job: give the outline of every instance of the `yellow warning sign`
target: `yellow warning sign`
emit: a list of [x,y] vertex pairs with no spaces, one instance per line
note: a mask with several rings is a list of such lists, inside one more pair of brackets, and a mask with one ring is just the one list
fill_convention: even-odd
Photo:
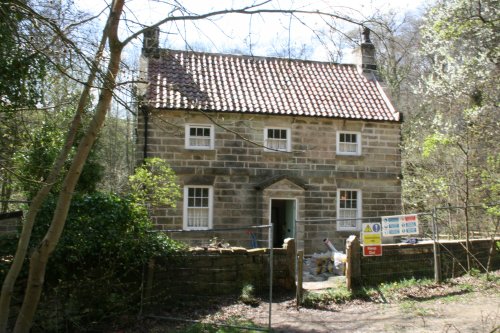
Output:
[[374,256],[374,255],[378,256],[382,255],[382,242],[381,223],[363,223],[361,237],[364,249],[364,255],[367,256]]
[[381,236],[378,234],[370,234],[368,235],[364,234],[363,237],[363,243],[366,245],[377,245],[381,244]]

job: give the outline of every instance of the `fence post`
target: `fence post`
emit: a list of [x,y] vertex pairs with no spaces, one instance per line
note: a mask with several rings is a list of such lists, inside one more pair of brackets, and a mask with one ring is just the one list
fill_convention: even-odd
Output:
[[360,245],[359,238],[354,235],[350,235],[346,242],[346,285],[348,290],[352,290],[356,287],[360,285],[361,272],[360,257]]
[[297,276],[296,297],[296,306],[298,309],[302,302],[303,282],[303,269],[304,251],[302,250],[298,250],[300,251],[297,251]]
[[296,248],[296,244],[295,239],[291,238],[285,240],[284,247],[286,248],[286,252],[288,267],[288,276],[285,283],[285,287],[291,289],[296,288],[296,277],[295,279],[297,262],[296,255],[297,255]]
[[271,222],[269,229],[269,238],[268,242],[269,250],[269,300],[268,327],[268,331],[271,332],[272,326],[272,307],[273,285],[273,269],[274,265],[273,258],[273,241],[274,237],[273,232],[273,225]]
[[433,226],[433,244],[434,266],[434,278],[436,283],[441,283],[442,279],[441,272],[441,266],[440,247],[438,241],[438,236],[439,238],[437,224],[436,208],[433,208],[432,218]]

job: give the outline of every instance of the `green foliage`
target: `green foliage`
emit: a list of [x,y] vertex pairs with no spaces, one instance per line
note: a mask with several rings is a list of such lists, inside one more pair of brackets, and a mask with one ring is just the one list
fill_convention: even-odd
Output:
[[259,299],[255,296],[255,289],[253,285],[251,284],[247,284],[243,286],[241,294],[239,298],[242,303],[253,306],[258,306],[260,303]]
[[[104,193],[95,193],[74,196],[64,230],[57,248],[50,258],[46,278],[47,290],[36,326],[40,329],[48,324],[45,318],[55,311],[54,304],[66,310],[57,321],[56,326],[63,324],[67,326],[80,325],[91,327],[91,323],[130,312],[137,313],[141,294],[141,277],[143,269],[150,258],[156,255],[167,255],[184,249],[184,245],[170,239],[163,234],[153,232],[152,225],[144,211],[135,207],[130,199]],[[50,224],[55,204],[55,199],[50,199],[39,213],[32,238],[32,246],[37,246]]]
[[[61,132],[55,128],[54,124],[47,123],[43,123],[39,129],[35,129],[32,134],[33,139],[29,150],[24,154],[20,151],[16,154],[21,166],[22,174],[27,175],[27,177],[21,179],[21,185],[29,198],[33,197],[41,186],[41,182],[47,177],[48,171],[54,162],[63,143],[63,136]],[[56,190],[60,186],[54,186]]]
[[154,206],[164,206],[175,207],[177,200],[181,197],[180,187],[176,183],[176,177],[174,172],[165,161],[159,158],[147,158],[142,166],[138,167],[133,175],[129,177],[130,192],[134,201],[139,205],[144,206],[149,205]]
[[482,185],[481,189],[488,194],[490,201],[485,203],[485,207],[489,214],[494,215],[492,216],[500,217],[500,152],[495,155],[491,155],[487,157],[486,163],[484,167],[481,171],[481,175]]
[[305,293],[303,300],[303,304],[305,307],[316,308],[322,308],[330,304],[341,304],[346,302],[354,298],[353,294],[344,285],[333,288],[327,289],[326,292],[317,293],[319,292],[309,292]]
[[[27,145],[25,152],[20,151],[16,153],[16,158],[19,162],[20,167],[22,174],[27,176],[20,179],[21,185],[27,197],[32,198],[41,187],[43,181],[47,178],[50,171],[65,143],[66,131],[60,124],[66,122],[69,115],[68,111],[61,114],[53,114],[53,119],[49,119],[48,114],[45,118],[40,127],[35,127],[31,133],[32,138],[31,143]],[[94,192],[103,175],[103,167],[97,159],[96,153],[96,149],[92,149],[82,171],[75,192],[86,193]],[[73,148],[65,162],[65,166],[62,174],[52,188],[51,191],[54,195],[60,191],[64,175],[64,171],[68,169],[72,159],[76,150],[76,141],[73,146]]]
[[423,145],[423,149],[422,153],[423,157],[430,157],[432,153],[436,151],[439,145],[443,146],[451,143],[451,140],[441,133],[434,133],[427,136],[424,140]]
[[[26,138],[23,134],[24,127],[22,118],[28,113],[27,109],[34,108],[42,99],[42,92],[41,81],[45,77],[48,65],[44,56],[30,42],[28,29],[32,27],[29,15],[19,7],[17,2],[3,1],[0,4],[0,200],[8,201],[14,197],[19,188],[16,178],[17,167],[14,155],[22,146]],[[9,205],[3,201],[0,205],[0,211],[8,211]]]
[[428,286],[434,284],[434,281],[430,279],[418,279],[413,278],[409,279],[405,279],[389,283],[382,283],[377,287],[384,295],[389,295],[400,290],[417,286]]
[[500,39],[498,21],[498,4],[490,0],[475,2],[463,0],[437,1],[424,17],[421,32],[421,55],[426,61],[427,72],[423,72],[415,87],[422,103],[417,110],[412,106],[408,109],[411,113],[404,124],[403,169],[403,198],[405,207],[409,211],[421,210],[428,211],[437,206],[491,205],[495,200],[495,173],[487,161],[499,153],[498,138],[500,134],[498,119],[498,98],[500,85],[497,66],[500,54]]
[[[76,195],[72,201],[64,230],[57,248],[51,258],[51,267],[54,272],[60,271],[56,267],[60,265],[63,271],[70,265],[72,270],[84,270],[101,265],[108,268],[118,268],[126,270],[131,266],[145,264],[150,257],[159,254],[167,254],[181,249],[180,244],[159,233],[155,233],[151,222],[143,211],[136,209],[131,200],[112,194],[95,192],[91,194]],[[50,224],[55,204],[55,198],[51,198],[39,213],[33,233],[33,244],[38,244]]]
[[422,47],[424,52],[433,56],[433,77],[427,81],[427,87],[430,91],[439,95],[446,94],[450,97],[462,99],[473,95],[475,91],[480,90],[486,102],[495,100],[497,95],[495,91],[499,87],[494,87],[495,75],[495,68],[500,56],[500,43],[498,20],[498,3],[493,0],[489,0],[478,2],[473,2],[465,0],[440,1],[427,13],[422,31],[423,39]]
[[47,62],[45,58],[36,48],[29,44],[29,41],[27,28],[30,24],[27,13],[10,1],[0,3],[0,77],[0,112],[5,112],[10,109],[14,109],[20,107],[33,107],[41,100],[40,83],[46,72]]

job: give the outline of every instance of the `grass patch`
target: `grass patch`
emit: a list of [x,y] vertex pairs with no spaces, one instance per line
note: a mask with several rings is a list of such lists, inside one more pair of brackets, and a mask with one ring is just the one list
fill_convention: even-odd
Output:
[[305,292],[303,299],[303,306],[313,308],[322,308],[333,303],[338,304],[344,303],[353,299],[353,293],[344,286],[340,286],[334,289],[332,288],[328,289],[322,292]]
[[418,279],[412,278],[410,279],[406,279],[399,281],[388,283],[382,283],[378,286],[378,290],[386,295],[390,296],[402,290],[417,287],[427,287],[435,284],[433,280],[429,279]]
[[342,304],[354,300],[358,300],[381,303],[392,303],[401,302],[403,307],[407,308],[411,312],[415,313],[421,311],[416,307],[416,303],[439,298],[452,301],[458,297],[463,297],[472,292],[486,290],[497,290],[500,282],[500,275],[497,271],[489,274],[474,272],[472,274],[449,280],[440,284],[435,283],[433,279],[406,279],[394,282],[382,283],[376,286],[371,286],[363,287],[351,292],[343,285],[321,292],[306,292],[303,299],[303,306],[306,307],[320,309],[326,309],[330,307],[334,304]]
[[415,315],[413,316],[428,317],[434,315],[434,312],[431,310],[419,305],[419,303],[414,301],[405,301],[400,304],[400,307],[403,313],[408,314]]

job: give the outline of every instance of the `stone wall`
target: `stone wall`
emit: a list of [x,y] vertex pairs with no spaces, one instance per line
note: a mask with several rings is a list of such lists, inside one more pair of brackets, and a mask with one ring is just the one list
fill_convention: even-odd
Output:
[[[365,285],[376,284],[383,282],[414,278],[434,278],[434,254],[432,242],[424,242],[416,244],[383,244],[382,256],[363,257],[362,253],[363,247],[358,245],[348,252],[348,264],[354,273],[352,277],[354,285],[361,283]],[[457,241],[440,241],[440,250],[441,272],[443,279],[459,276],[465,274],[467,269],[467,257],[465,249],[465,240]],[[472,262],[472,267],[484,272],[487,265],[492,243],[491,239],[476,239],[470,241],[470,249],[473,257]],[[490,270],[500,269],[500,252],[494,243],[490,264]],[[360,243],[356,240],[353,244]]]
[[[266,294],[269,287],[269,266],[270,250],[262,248],[249,250],[241,248],[234,248],[230,249],[218,249],[207,250],[197,249],[180,255],[167,258],[157,258],[151,262],[148,270],[145,297],[155,302],[162,302],[170,298],[201,298],[228,295],[239,295],[245,285],[250,284],[255,287],[256,292]],[[285,290],[293,291],[295,287],[295,249],[293,239],[286,248],[273,249],[273,291]]]
[[0,214],[0,234],[14,234],[18,232],[19,232],[19,228],[21,225],[21,220],[23,215],[23,211],[15,211],[17,212],[13,212]]
[[[271,198],[292,199],[297,201],[296,216],[298,220],[316,218],[334,219],[336,215],[336,192],[338,188],[362,190],[362,212],[364,217],[399,214],[401,209],[400,156],[400,123],[287,116],[251,115],[232,113],[208,113],[204,115],[198,112],[180,111],[154,111],[149,114],[147,156],[159,157],[168,161],[178,176],[180,185],[200,183],[214,185],[214,228],[228,228],[269,224],[269,207]],[[184,127],[185,123],[204,124],[215,124],[215,146],[213,150],[187,150],[184,146]],[[291,152],[268,152],[262,148],[264,128],[270,126],[290,128],[292,137]],[[338,130],[362,132],[362,156],[336,156],[336,134]],[[182,229],[182,209],[183,205],[181,200],[175,209],[159,209],[155,212],[154,217],[159,229]],[[308,237],[319,231],[312,228],[297,230],[303,234],[298,236],[300,248],[305,248],[306,254],[315,252],[315,242]],[[250,240],[246,232],[235,232],[223,237],[233,245],[250,247]],[[138,121],[137,142],[138,161],[142,160],[144,144],[144,117],[140,116]],[[175,238],[191,241],[192,246],[213,236],[198,234],[174,234]],[[349,231],[325,235],[339,248],[343,250]],[[258,186],[282,175],[288,178],[264,188]],[[263,232],[259,237],[264,242],[268,237]]]

